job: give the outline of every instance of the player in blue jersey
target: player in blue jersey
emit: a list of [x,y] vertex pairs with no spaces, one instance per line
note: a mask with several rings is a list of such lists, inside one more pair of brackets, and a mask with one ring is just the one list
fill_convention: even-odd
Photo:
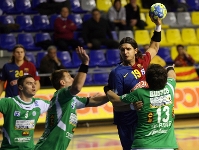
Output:
[[[161,40],[161,19],[155,20],[150,19],[156,24],[156,26],[153,37],[152,36],[150,46],[149,48],[144,55],[138,50],[138,46],[135,40],[129,37],[123,38],[120,42],[120,46],[119,46],[122,63],[112,70],[110,74],[108,84],[111,89],[120,96],[124,94],[129,93],[133,90],[137,89],[135,88],[147,87],[147,84],[145,80],[145,72],[152,58],[157,54],[159,47],[159,43]],[[124,150],[130,150],[134,139],[134,134],[137,122],[137,115],[133,107],[130,107],[133,105],[126,105],[121,107],[114,105],[114,124],[116,124],[118,129],[118,132],[122,146]]]
[[16,96],[20,93],[18,93],[17,80],[18,78],[25,75],[32,75],[36,82],[36,90],[40,89],[40,83],[39,81],[40,77],[39,77],[35,67],[34,64],[28,61],[25,56],[25,48],[22,46],[24,45],[17,44],[13,49],[13,54],[11,60],[11,62],[7,63],[3,66],[2,72],[0,74],[0,95],[1,95],[4,89],[4,85],[7,81],[7,84],[5,90],[5,97],[9,97]]

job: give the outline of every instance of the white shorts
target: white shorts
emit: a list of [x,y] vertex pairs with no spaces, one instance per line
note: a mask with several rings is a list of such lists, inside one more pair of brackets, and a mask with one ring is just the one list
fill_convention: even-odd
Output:
[[175,150],[173,149],[130,149],[133,150]]

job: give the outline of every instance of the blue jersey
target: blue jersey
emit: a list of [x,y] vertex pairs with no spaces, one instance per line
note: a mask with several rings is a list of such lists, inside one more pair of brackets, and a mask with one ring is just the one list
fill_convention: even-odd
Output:
[[14,63],[7,63],[4,65],[0,75],[0,80],[5,81],[7,81],[7,83],[5,91],[5,97],[11,97],[16,96],[20,93],[18,93],[17,79],[22,76],[24,75],[28,75],[28,74],[32,75],[35,80],[39,80],[40,79],[38,75],[35,67],[33,63],[26,61],[24,61],[24,62],[20,67],[18,66]]
[[[133,90],[137,88],[145,87],[148,85],[147,84],[145,80],[145,73],[147,68],[150,63],[151,58],[150,53],[146,52],[146,54],[145,56],[144,54],[142,59],[138,59],[134,65],[132,66],[123,66],[122,64],[118,65],[115,69],[112,70],[109,76],[108,84],[114,91],[116,93],[120,96],[124,94],[130,93]],[[130,125],[137,121],[137,115],[135,110],[130,111],[118,112],[114,111],[114,123],[117,124],[123,124]]]

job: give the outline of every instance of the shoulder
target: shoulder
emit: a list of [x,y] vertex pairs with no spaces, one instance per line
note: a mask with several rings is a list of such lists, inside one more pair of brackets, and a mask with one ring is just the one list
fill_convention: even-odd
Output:
[[39,98],[34,98],[32,99],[35,104],[36,105],[49,104],[50,104],[50,101],[41,99]]

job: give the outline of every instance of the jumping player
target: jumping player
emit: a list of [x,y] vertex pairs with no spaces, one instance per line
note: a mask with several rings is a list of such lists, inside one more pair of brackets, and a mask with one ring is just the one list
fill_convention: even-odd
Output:
[[17,80],[18,78],[24,75],[32,75],[36,82],[36,91],[40,89],[40,84],[39,80],[40,78],[38,75],[35,67],[34,64],[28,61],[25,56],[25,49],[23,46],[23,45],[18,44],[13,48],[13,52],[11,60],[11,62],[5,64],[0,75],[0,95],[1,95],[4,89],[4,85],[6,82],[7,80],[7,84],[5,90],[5,97],[9,97],[16,96],[20,93],[18,93]]
[[[140,88],[133,91],[129,94],[126,94],[119,97],[119,96],[110,90],[105,87],[104,89],[108,96],[110,101],[113,103],[123,102],[128,103],[133,103],[139,101],[143,101],[143,106],[140,111],[137,111],[138,117],[138,122],[135,133],[134,138],[135,138],[131,147],[131,150],[173,150],[178,148],[174,131],[174,92],[176,84],[176,75],[173,66],[168,67],[167,70],[162,67],[158,64],[153,64],[148,67],[146,74],[146,81],[150,88]],[[118,103],[121,105],[123,103]]]
[[[120,46],[119,46],[122,63],[118,65],[115,69],[112,70],[109,76],[109,79],[108,84],[112,90],[113,89],[118,95],[122,95],[130,92],[138,88],[144,87],[148,86],[145,80],[145,73],[147,68],[150,63],[151,59],[157,54],[159,47],[159,43],[161,40],[161,20],[159,19],[155,20],[151,19],[156,25],[156,26],[153,37],[151,38],[151,42],[149,48],[144,55],[138,50],[138,46],[135,40],[129,37],[123,38],[120,42]],[[131,146],[134,139],[134,135],[135,129],[137,122],[137,115],[135,110],[131,110],[132,106],[130,109],[129,105],[126,105],[122,107],[114,106],[113,104],[114,108],[114,122],[117,126],[120,139],[122,146],[124,150],[129,150]]]

